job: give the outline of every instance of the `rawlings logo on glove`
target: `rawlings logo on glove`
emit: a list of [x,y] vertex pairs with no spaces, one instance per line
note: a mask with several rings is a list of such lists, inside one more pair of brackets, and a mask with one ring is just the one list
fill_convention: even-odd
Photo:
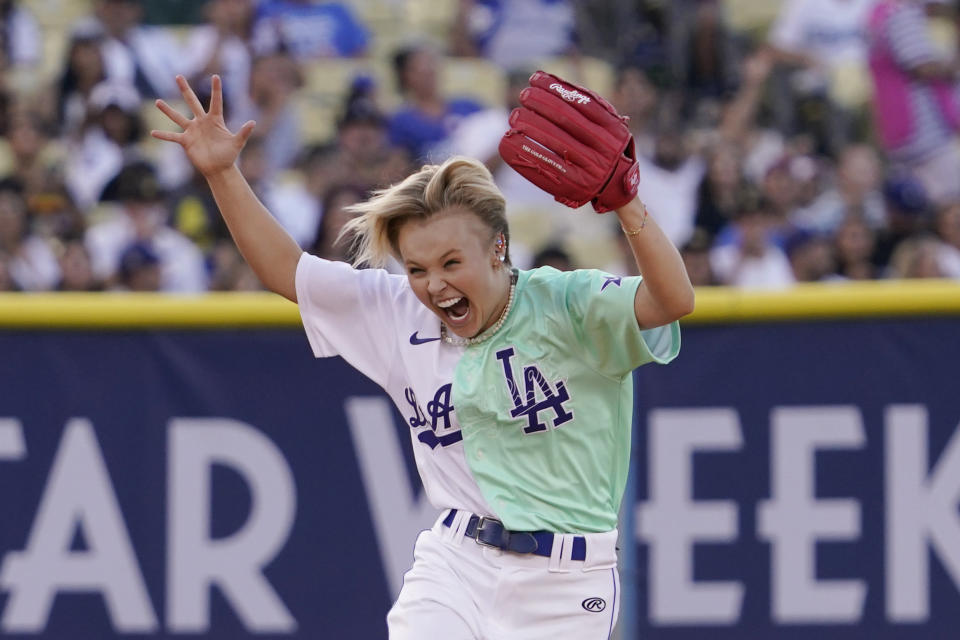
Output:
[[538,70],[530,79],[530,85],[520,95],[521,106],[510,114],[510,129],[503,137],[499,146],[500,155],[507,163],[529,180],[552,195],[557,201],[575,209],[590,201],[599,214],[622,207],[636,197],[639,174],[632,137],[627,126],[627,118],[620,116],[608,102],[593,92]]
[[576,101],[581,104],[589,103],[590,98],[575,90],[564,88],[560,83],[552,83],[549,88],[560,94],[566,101],[571,102]]

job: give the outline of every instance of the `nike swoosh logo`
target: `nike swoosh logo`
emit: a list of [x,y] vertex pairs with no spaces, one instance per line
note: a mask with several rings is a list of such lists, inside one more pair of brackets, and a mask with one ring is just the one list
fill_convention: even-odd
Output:
[[410,337],[410,343],[413,345],[418,345],[428,343],[434,341],[440,340],[440,337],[424,338],[417,337],[418,332],[414,332]]

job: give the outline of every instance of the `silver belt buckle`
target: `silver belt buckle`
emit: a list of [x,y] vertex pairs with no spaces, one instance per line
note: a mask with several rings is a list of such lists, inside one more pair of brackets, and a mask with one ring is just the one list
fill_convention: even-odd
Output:
[[480,516],[477,525],[474,536],[473,537],[479,545],[500,550],[502,548],[498,545],[480,539],[480,533],[487,521],[495,522],[502,526],[503,526],[503,522],[491,517]]

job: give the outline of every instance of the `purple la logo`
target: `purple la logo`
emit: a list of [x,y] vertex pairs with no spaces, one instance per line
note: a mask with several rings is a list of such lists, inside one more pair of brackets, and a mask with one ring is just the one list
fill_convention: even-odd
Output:
[[[501,361],[506,383],[514,405],[510,412],[511,418],[526,417],[528,422],[523,431],[527,434],[546,431],[548,427],[540,418],[540,412],[553,411],[552,427],[556,428],[574,418],[573,412],[563,405],[571,399],[563,381],[558,380],[551,384],[535,364],[522,367],[521,381],[515,379],[512,362],[516,352],[512,346],[496,352],[496,357]],[[523,393],[521,396],[521,383],[523,384]]]

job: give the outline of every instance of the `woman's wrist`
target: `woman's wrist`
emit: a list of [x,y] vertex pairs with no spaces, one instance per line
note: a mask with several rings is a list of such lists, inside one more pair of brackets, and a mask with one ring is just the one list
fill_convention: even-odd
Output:
[[639,235],[646,225],[647,219],[649,214],[646,205],[638,198],[634,198],[633,200],[616,211],[623,232],[629,237]]
[[233,165],[219,168],[202,173],[208,184],[212,184],[218,182],[222,183],[236,176],[230,175],[240,172],[235,162]]

